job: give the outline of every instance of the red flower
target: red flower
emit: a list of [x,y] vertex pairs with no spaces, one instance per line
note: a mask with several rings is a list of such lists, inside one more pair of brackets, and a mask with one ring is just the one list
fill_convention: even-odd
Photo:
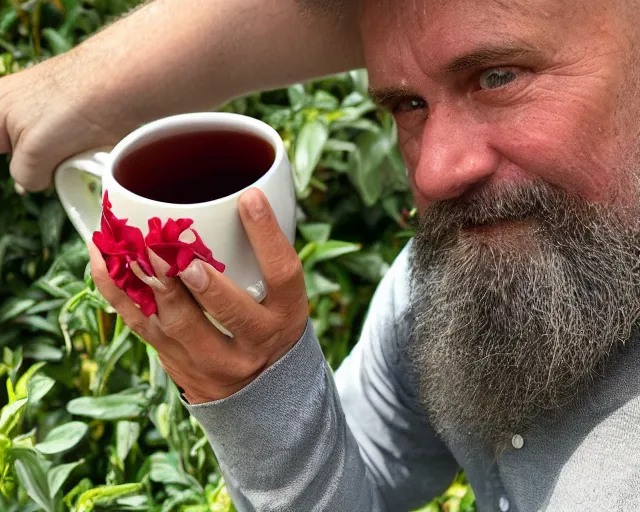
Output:
[[169,264],[170,268],[167,273],[167,277],[173,277],[184,271],[193,260],[198,258],[208,263],[221,273],[226,269],[224,264],[214,259],[212,253],[206,246],[196,231],[190,228],[194,221],[190,219],[183,218],[175,220],[169,218],[163,227],[160,218],[155,217],[148,220],[149,232],[145,239],[147,247]]
[[156,276],[147,255],[144,239],[141,230],[132,226],[127,226],[128,219],[117,219],[111,210],[112,206],[105,191],[103,202],[103,211],[101,221],[101,230],[93,233],[93,242],[99,248],[106,263],[109,274],[117,286],[123,290],[140,308],[144,315],[149,316],[157,312],[157,307],[152,289],[135,275],[130,263],[136,262],[144,273],[149,276]]

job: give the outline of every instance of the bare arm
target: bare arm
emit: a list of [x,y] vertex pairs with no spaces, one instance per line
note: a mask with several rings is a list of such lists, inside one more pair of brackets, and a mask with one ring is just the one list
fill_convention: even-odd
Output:
[[[357,67],[361,62],[357,30],[351,30],[349,15],[337,20],[332,16],[304,14],[295,0],[156,0],[102,32],[77,49],[76,55],[85,70],[93,67],[93,83],[96,88],[107,85],[105,98],[117,104],[119,97],[127,97],[126,106],[131,107],[144,119],[186,110],[207,108],[247,92],[276,87],[322,75]],[[84,69],[80,66],[76,71],[81,75]]]
[[142,123],[171,114],[211,108],[244,93],[271,88],[361,66],[363,61],[353,13],[345,12],[340,16],[303,12],[297,0],[155,0],[97,34],[71,51],[20,73],[0,80],[0,152],[13,152],[12,173],[17,181],[33,191],[48,185],[53,167],[62,160],[85,149],[111,144]]

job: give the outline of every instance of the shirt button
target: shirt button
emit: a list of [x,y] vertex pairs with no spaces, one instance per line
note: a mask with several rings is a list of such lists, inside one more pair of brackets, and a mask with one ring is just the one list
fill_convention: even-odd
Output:
[[508,512],[509,508],[510,508],[510,504],[507,498],[503,496],[502,496],[499,501],[499,508],[501,512]]
[[512,441],[512,445],[515,449],[519,450],[520,449],[524,446],[524,440],[522,436],[518,434],[517,434],[513,436]]

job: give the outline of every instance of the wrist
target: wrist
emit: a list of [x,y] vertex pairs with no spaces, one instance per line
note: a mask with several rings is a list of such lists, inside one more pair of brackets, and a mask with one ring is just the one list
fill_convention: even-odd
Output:
[[258,364],[256,369],[247,376],[238,380],[213,379],[209,376],[193,377],[183,380],[184,384],[181,391],[189,404],[194,405],[221,400],[230,397],[248,386],[270,367],[276,363],[290,351],[298,340],[280,349]]
[[209,378],[204,377],[199,381],[191,383],[187,383],[182,387],[181,391],[187,402],[191,405],[197,405],[222,400],[231,396],[240,391],[253,382],[259,375],[258,374],[240,382],[236,382],[232,384],[223,384],[213,381]]

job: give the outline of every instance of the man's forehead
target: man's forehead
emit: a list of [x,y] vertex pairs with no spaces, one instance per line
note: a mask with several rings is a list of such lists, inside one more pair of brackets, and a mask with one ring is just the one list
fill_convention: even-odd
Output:
[[[435,17],[443,12],[448,11],[460,14],[491,15],[507,15],[525,17],[547,18],[561,14],[566,11],[576,15],[580,9],[588,13],[592,8],[591,4],[598,4],[600,0],[359,0],[359,5],[362,12],[368,9],[382,9],[386,12],[401,12],[413,16]],[[343,6],[349,0],[340,0]],[[351,0],[352,5],[357,0]]]
[[[569,39],[569,32],[577,41],[587,41],[598,28],[596,21],[603,17],[599,14],[607,7],[594,0],[364,0],[361,11],[361,29],[367,65],[374,76],[378,73],[389,76],[409,67],[420,67],[422,72],[445,69],[454,58],[486,48],[498,51],[523,48],[552,52]],[[577,26],[586,27],[594,23],[595,27],[576,38]]]
[[493,32],[502,32],[510,29],[517,30],[518,25],[544,24],[552,20],[575,18],[586,2],[582,0],[404,0],[364,0],[361,4],[361,17],[364,24],[390,28],[419,28],[423,30],[442,32],[441,36],[451,33],[458,33],[472,28],[476,31]]

